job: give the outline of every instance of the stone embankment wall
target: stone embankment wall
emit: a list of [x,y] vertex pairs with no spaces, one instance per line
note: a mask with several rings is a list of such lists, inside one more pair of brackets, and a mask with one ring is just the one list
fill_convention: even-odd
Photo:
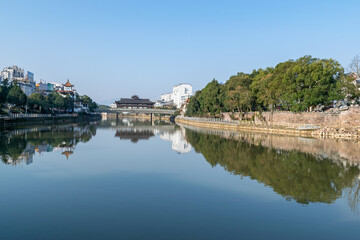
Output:
[[214,129],[226,130],[247,131],[255,132],[260,133],[266,133],[286,135],[296,136],[311,137],[311,131],[304,129],[284,128],[272,126],[272,127],[267,126],[263,125],[259,125],[248,123],[239,124],[234,121],[210,121],[206,119],[196,118],[180,117],[176,117],[175,122],[192,126],[207,128]]
[[[250,119],[254,119],[255,124],[264,125],[282,125],[287,126],[291,125],[294,127],[300,127],[306,125],[312,125],[320,127],[352,128],[360,128],[360,107],[350,107],[348,110],[342,111],[309,112],[297,113],[281,111],[267,112],[252,112],[245,114],[245,118]],[[232,115],[235,115],[231,113],[222,113],[224,119],[232,119]],[[238,118],[238,115],[236,115],[235,117]]]
[[85,121],[94,121],[101,120],[101,115],[99,114],[63,114],[55,116],[51,116],[49,113],[49,116],[42,116],[30,117],[22,116],[14,118],[10,118],[6,117],[0,118],[0,130],[5,129],[10,127],[19,126],[38,125],[47,124],[70,123],[80,122]]
[[293,135],[310,136],[320,138],[324,137],[329,138],[360,139],[360,107],[353,106],[341,112],[339,109],[322,112],[309,112],[297,113],[281,111],[267,112],[251,112],[244,114],[244,121],[237,121],[237,124],[227,124],[226,121],[233,122],[233,119],[238,119],[238,113],[222,113],[222,123],[192,120],[191,118],[180,118],[176,120],[189,125],[224,129],[245,130],[249,131],[275,133],[289,135]]

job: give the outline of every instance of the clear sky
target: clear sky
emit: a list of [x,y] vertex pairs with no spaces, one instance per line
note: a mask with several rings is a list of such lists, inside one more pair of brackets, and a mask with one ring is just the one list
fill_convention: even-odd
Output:
[[17,65],[35,73],[36,80],[56,81],[65,83],[68,77],[80,94],[87,94],[100,103],[109,103],[114,99],[135,94],[155,100],[160,98],[160,94],[172,91],[172,85],[184,82],[192,84],[195,91],[202,88],[214,78],[221,82],[238,72],[251,72],[253,69],[275,65],[279,62],[297,58],[306,55],[322,58],[335,58],[345,67],[349,65],[351,58],[360,53],[360,0],[330,0],[272,1],[268,0],[226,1],[189,1],[185,0],[177,1],[135,1],[75,1],[34,1],[0,0],[0,24],[1,28],[0,47],[0,68]]

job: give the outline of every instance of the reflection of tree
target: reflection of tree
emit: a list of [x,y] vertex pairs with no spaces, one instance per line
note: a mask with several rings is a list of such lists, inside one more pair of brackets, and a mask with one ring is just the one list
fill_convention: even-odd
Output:
[[352,211],[358,215],[359,213],[359,209],[360,197],[359,192],[360,194],[360,178],[358,177],[356,177],[353,182],[353,184],[347,191],[348,202],[350,207]]
[[9,161],[9,157],[13,158],[11,159],[16,159],[22,154],[26,147],[26,141],[23,137],[19,136],[17,136],[13,137],[11,141],[8,141],[8,138],[2,135],[0,138],[0,151],[1,159],[3,163],[8,163]]
[[219,165],[223,167],[228,171],[236,175],[247,176],[260,182],[272,187],[274,191],[280,194],[287,199],[294,199],[299,203],[306,204],[313,202],[331,203],[342,196],[342,188],[350,187],[355,176],[359,174],[360,170],[356,167],[345,168],[338,165],[329,160],[321,160],[312,155],[303,153],[296,151],[284,151],[253,145],[244,141],[238,141],[225,139],[215,135],[209,135],[187,130],[186,135],[190,143],[196,151],[202,153],[208,162],[213,166]]
[[92,125],[86,125],[82,126],[68,125],[66,126],[57,126],[41,128],[35,130],[31,129],[19,130],[14,130],[0,136],[0,154],[2,162],[6,164],[16,164],[25,159],[31,158],[30,164],[32,161],[32,156],[35,152],[35,149],[42,146],[52,150],[55,146],[62,149],[75,147],[80,142],[88,142],[96,133],[96,126]]

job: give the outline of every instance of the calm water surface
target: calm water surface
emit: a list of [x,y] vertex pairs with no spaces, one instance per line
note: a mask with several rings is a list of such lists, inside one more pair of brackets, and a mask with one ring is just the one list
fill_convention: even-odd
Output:
[[140,120],[121,119],[118,123],[106,121],[84,125],[67,125],[45,126],[16,129],[0,132],[0,153],[2,162],[0,169],[0,239],[306,239],[358,239],[360,235],[359,199],[360,183],[359,177],[360,143],[329,140],[321,140],[221,131],[212,131],[172,125],[165,122],[151,122]]

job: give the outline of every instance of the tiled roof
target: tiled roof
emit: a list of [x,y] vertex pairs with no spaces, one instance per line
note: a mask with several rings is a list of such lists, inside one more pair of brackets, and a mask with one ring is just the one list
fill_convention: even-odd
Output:
[[143,99],[137,98],[139,99],[129,98],[121,98],[120,101],[116,101],[117,104],[154,104],[154,102],[153,102],[148,99]]
[[72,87],[75,85],[73,85],[69,82],[69,78],[66,83],[66,84],[63,85],[66,87]]

